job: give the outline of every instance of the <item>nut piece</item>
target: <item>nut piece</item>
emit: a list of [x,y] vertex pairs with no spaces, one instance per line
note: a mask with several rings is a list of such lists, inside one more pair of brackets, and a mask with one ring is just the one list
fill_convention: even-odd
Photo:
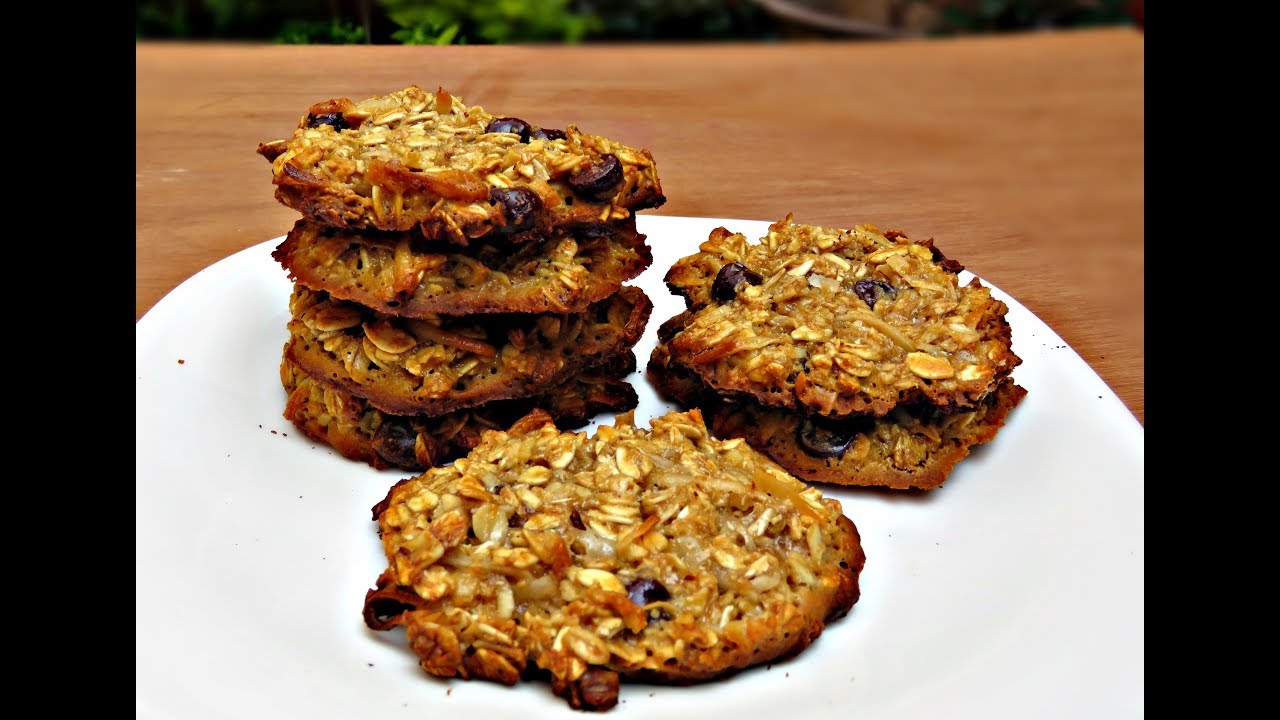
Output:
[[921,352],[913,352],[906,355],[906,363],[909,369],[918,376],[927,379],[943,379],[953,377],[955,372],[949,361]]
[[320,308],[311,319],[316,330],[324,332],[347,329],[361,324],[363,318],[360,310],[353,306],[345,304],[330,304]]
[[377,348],[387,353],[398,354],[408,351],[418,344],[415,338],[408,333],[395,327],[388,318],[381,318],[373,322],[367,322],[363,324],[365,335]]

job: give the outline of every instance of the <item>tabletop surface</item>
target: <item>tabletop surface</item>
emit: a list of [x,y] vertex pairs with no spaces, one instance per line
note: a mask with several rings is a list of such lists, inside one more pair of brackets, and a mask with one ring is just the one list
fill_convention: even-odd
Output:
[[242,249],[284,234],[298,216],[274,201],[268,163],[254,153],[259,142],[288,136],[310,104],[333,97],[363,98],[413,85],[446,87],[470,104],[553,128],[570,125],[653,151],[668,202],[651,214],[777,220],[792,212],[798,222],[845,227],[866,222],[934,240],[945,253],[1014,297],[1056,330],[1102,377],[1144,424],[1144,39],[1132,28],[950,40],[844,43],[543,47],[294,46],[138,43],[136,47],[136,319],[199,269]]

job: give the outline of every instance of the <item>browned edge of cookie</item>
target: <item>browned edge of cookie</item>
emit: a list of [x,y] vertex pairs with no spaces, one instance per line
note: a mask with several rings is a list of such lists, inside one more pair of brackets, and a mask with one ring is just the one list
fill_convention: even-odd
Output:
[[[838,563],[842,571],[825,613],[815,613],[812,608],[804,608],[793,614],[771,633],[760,633],[755,646],[732,657],[721,656],[715,665],[682,668],[679,672],[663,671],[614,672],[605,668],[591,667],[575,682],[560,682],[531,662],[525,661],[517,676],[513,677],[506,672],[494,672],[482,662],[466,659],[461,675],[511,684],[519,680],[552,680],[554,693],[563,698],[576,710],[608,710],[618,702],[619,677],[639,682],[684,685],[728,677],[754,666],[795,656],[808,647],[820,636],[828,624],[845,616],[861,596],[860,576],[867,560],[857,528],[848,517],[841,515],[836,521],[841,532],[840,559]],[[366,625],[372,630],[385,631],[406,624],[408,615],[425,603],[411,588],[397,585],[389,569],[380,575],[374,587],[366,592],[363,615]],[[373,508],[374,521],[387,509],[392,494],[389,490],[387,497]],[[533,416],[533,423],[541,424],[544,418]],[[411,479],[407,478],[397,483],[392,490]]]
[[[509,221],[504,213],[477,216],[441,211],[429,213],[416,224],[402,223],[403,227],[369,223],[362,213],[354,213],[351,208],[363,199],[353,193],[328,191],[317,178],[310,177],[286,164],[286,175],[276,177],[275,199],[282,205],[297,211],[311,221],[333,227],[354,230],[373,228],[392,232],[413,231],[428,239],[447,241],[463,247],[491,233],[506,231]],[[610,223],[599,219],[601,207],[598,203],[578,202],[572,205],[565,205],[555,214],[543,213],[530,220],[527,230],[510,234],[513,240],[519,242],[559,232],[582,233],[601,233],[609,231]],[[636,197],[628,210],[632,213],[662,206],[666,199],[659,186],[653,191]]]
[[719,437],[740,437],[798,477],[811,481],[840,485],[889,488],[895,490],[932,490],[942,485],[959,462],[968,457],[973,448],[993,440],[1003,426],[1009,414],[1026,395],[1026,390],[1007,379],[987,400],[988,407],[970,411],[983,413],[972,434],[961,441],[953,441],[929,453],[927,462],[914,471],[887,468],[847,467],[835,457],[832,462],[807,454],[795,440],[796,430],[787,425],[784,433],[768,433],[754,416],[722,410],[714,412],[709,428]]
[[[716,662],[703,665],[687,663],[678,670],[648,670],[616,672],[606,667],[590,666],[576,681],[566,682],[539,668],[527,657],[502,656],[499,662],[486,662],[485,658],[467,653],[462,655],[462,665],[454,670],[460,677],[485,679],[510,685],[520,680],[551,680],[553,692],[567,701],[573,709],[601,711],[614,707],[619,700],[620,677],[641,682],[683,685],[729,677],[750,667],[794,656],[808,647],[821,635],[827,624],[845,616],[861,596],[860,575],[865,566],[866,556],[857,527],[847,516],[841,515],[836,520],[840,535],[837,585],[827,595],[811,594],[807,599],[816,605],[825,596],[824,608],[806,606],[786,615],[781,624],[765,629],[762,623],[755,623],[754,644],[731,656],[716,654]],[[366,592],[363,615],[367,627],[383,632],[402,625],[412,630],[408,617],[426,603],[409,587],[397,585],[391,570],[380,574],[375,587]],[[538,428],[550,421],[545,413],[539,410],[516,422],[508,432],[516,436]],[[394,485],[371,511],[375,522],[388,510],[396,489],[415,478],[405,478]],[[428,658],[421,659],[425,669]]]
[[[1003,313],[1004,303],[1000,302],[998,307],[983,315],[976,330],[1009,349],[1007,354],[1011,359],[1003,370],[994,373],[981,394],[968,392],[948,393],[933,393],[928,385],[899,388],[891,397],[870,401],[859,395],[829,403],[829,408],[813,407],[807,399],[816,395],[811,382],[805,383],[806,374],[802,373],[778,391],[737,387],[724,377],[727,373],[717,365],[718,349],[699,348],[680,332],[699,310],[687,310],[677,316],[683,320],[667,341],[679,363],[699,375],[704,383],[727,395],[752,398],[759,403],[795,412],[822,415],[833,420],[871,415],[883,416],[899,407],[926,403],[947,411],[960,411],[979,407],[990,394],[1010,377],[1014,367],[1021,363],[1021,358],[1012,352],[1012,329]],[[981,281],[975,277],[968,287],[983,288]]]
[[838,564],[843,571],[825,613],[816,613],[807,608],[797,615],[812,618],[812,622],[794,622],[779,628],[777,632],[760,636],[754,650],[750,653],[744,652],[723,665],[709,666],[678,674],[648,672],[622,673],[623,677],[637,681],[670,684],[687,684],[725,678],[756,665],[794,656],[808,647],[821,635],[827,624],[843,617],[849,612],[860,597],[860,575],[865,565],[866,557],[857,528],[847,516],[841,515],[836,521],[841,531],[840,560]]
[[[633,387],[621,379],[636,369],[635,353],[628,352],[610,359],[542,395],[498,401],[436,417],[398,416],[383,413],[356,396],[320,382],[292,363],[286,353],[280,366],[281,379],[288,396],[283,416],[313,440],[330,446],[348,459],[365,463],[379,470],[394,467],[417,472],[451,461],[471,450],[486,430],[503,427],[537,410],[545,411],[548,419],[561,429],[578,428],[602,412],[618,413],[635,407],[639,401]],[[311,406],[310,389],[298,382],[297,373],[334,394],[337,407],[327,406],[321,411],[339,413],[325,424]]]
[[[660,663],[654,670],[618,668],[612,659],[602,664],[588,664],[581,676],[571,682],[539,665],[530,654],[533,648],[511,646],[510,635],[502,646],[483,642],[463,648],[454,633],[436,624],[435,616],[449,608],[420,596],[412,587],[398,585],[391,569],[381,574],[374,588],[366,593],[363,614],[368,628],[385,631],[402,625],[408,633],[410,647],[420,658],[420,665],[431,675],[489,680],[511,685],[523,679],[551,679],[553,692],[567,700],[574,709],[606,710],[618,704],[619,678],[671,684],[685,684],[728,676],[752,666],[797,654],[820,636],[827,623],[845,616],[860,597],[860,575],[867,559],[856,527],[846,515],[835,516],[836,542],[830,546],[837,553],[823,566],[836,571],[825,575],[821,592],[806,593],[802,602],[786,612],[774,612],[753,621],[732,643],[738,650],[727,654],[730,645],[712,641],[711,646],[678,650],[683,659],[678,668],[672,663]],[[548,418],[539,411],[516,422],[507,433],[515,438],[544,428]],[[374,522],[381,522],[400,486],[418,479],[409,477],[397,483],[373,509]],[[629,600],[595,588],[588,595],[593,601],[613,607],[615,599],[632,610],[636,609]],[[699,410],[689,412],[699,425],[703,424]],[[759,488],[777,496],[768,483]],[[461,530],[453,526],[453,537]],[[772,464],[766,457],[761,462]]]
[[[704,253],[698,253],[705,256],[709,264],[704,272],[694,264],[677,261],[671,266],[664,276],[664,283],[670,292],[684,300],[687,309],[694,310],[710,303],[710,278],[716,278],[724,263],[715,263],[714,258]],[[933,260],[944,270],[957,274],[965,269],[961,263],[946,256],[937,246],[934,237],[923,241],[913,241],[930,250]],[[722,225],[710,231],[708,242],[717,243],[735,234]],[[890,229],[884,232],[886,237],[907,237],[905,232]]]
[[[403,317],[422,317],[433,314],[453,315],[499,313],[576,313],[620,290],[623,283],[636,277],[652,264],[652,253],[644,235],[636,231],[634,217],[591,233],[585,233],[574,238],[584,250],[578,251],[594,261],[586,275],[559,276],[552,282],[529,286],[520,292],[503,293],[503,288],[482,283],[470,288],[432,292],[418,283],[427,261],[464,263],[483,249],[523,264],[548,263],[547,253],[566,236],[562,234],[516,243],[505,237],[479,238],[465,249],[443,241],[427,241],[411,233],[385,233],[378,231],[342,231],[317,225],[300,219],[272,254],[293,280],[315,290],[322,290],[337,298],[355,302],[380,312]],[[412,277],[408,283],[390,273],[384,282],[376,283],[362,277],[352,278],[339,262],[324,268],[309,260],[308,254],[316,254],[314,233],[330,235],[325,241],[336,245],[334,259],[346,251],[340,240],[349,239],[349,245],[379,244],[392,249],[401,240],[409,240],[413,255],[405,252],[405,275]],[[411,266],[416,259],[423,267]]]
[[[999,347],[999,358],[989,353],[983,356],[993,360],[993,373],[977,366],[971,377],[960,373],[948,376],[930,365],[926,352],[909,352],[904,364],[910,368],[914,356],[921,370],[912,369],[914,384],[893,383],[871,392],[854,382],[852,388],[833,388],[833,378],[815,382],[812,377],[832,373],[833,353],[827,352],[811,366],[804,357],[800,363],[775,374],[764,373],[767,379],[744,379],[741,372],[722,360],[727,356],[743,357],[741,338],[753,339],[755,329],[740,323],[735,331],[723,332],[719,328],[732,324],[734,314],[723,315],[723,303],[743,301],[738,287],[760,285],[761,276],[733,259],[748,260],[742,248],[716,248],[732,238],[744,243],[748,251],[769,247],[774,260],[793,257],[771,245],[750,242],[742,235],[717,226],[697,252],[676,261],[663,277],[668,289],[685,300],[684,321],[664,339],[679,362],[722,394],[752,397],[759,403],[799,413],[837,419],[868,415],[883,416],[898,407],[927,403],[946,410],[979,409],[988,395],[1004,382],[1021,360],[1012,350],[1012,330],[1006,318],[1007,305],[990,295],[980,278],[974,277],[961,290],[982,291],[990,299],[979,316],[971,318],[982,341]],[[882,236],[927,251],[938,272],[949,275],[958,284],[957,274],[964,266],[941,253],[932,238],[922,242],[909,240],[904,233],[891,229]],[[770,232],[810,231],[852,235],[855,231],[794,225],[791,216],[770,226]],[[701,324],[704,311],[721,320],[713,329]],[[766,344],[759,352],[767,355],[769,347],[790,347],[785,340]],[[807,342],[803,326],[793,332],[791,337]],[[857,230],[880,234],[873,226],[858,226]],[[734,299],[716,295],[727,291]],[[837,356],[834,366],[844,368]],[[772,313],[780,312],[775,302]],[[855,363],[859,358],[843,358]],[[803,301],[793,306],[804,308]]]
[[407,396],[389,383],[356,383],[347,373],[342,362],[325,352],[318,344],[293,335],[285,346],[286,356],[318,381],[364,399],[381,411],[395,415],[417,415],[434,416],[495,401],[541,394],[582,372],[632,348],[643,333],[652,310],[652,302],[640,288],[625,285],[619,292],[589,308],[588,313],[612,303],[621,303],[629,307],[629,312],[616,337],[606,346],[599,347],[590,353],[574,353],[565,358],[558,356],[541,358],[529,373],[516,377],[486,376],[476,380],[462,390],[454,390],[437,397]]
[[[659,344],[654,350],[647,367],[647,375],[658,394],[684,408],[699,407],[704,411],[710,430],[719,438],[740,437],[791,473],[805,480],[846,486],[883,487],[898,490],[929,490],[941,486],[957,464],[969,455],[973,447],[993,440],[1006,421],[1009,414],[1028,393],[1009,377],[983,400],[979,408],[953,412],[976,414],[976,419],[964,428],[971,433],[963,438],[956,438],[929,452],[927,461],[913,470],[873,467],[869,464],[846,463],[840,456],[829,458],[818,457],[806,452],[797,440],[797,433],[805,417],[793,412],[763,405],[746,396],[733,396],[720,393],[706,385],[696,373],[671,359],[664,344]],[[660,326],[659,337],[670,336],[673,325],[679,326],[681,315]],[[865,424],[894,422],[893,417],[867,418],[856,419]],[[936,413],[933,409],[915,408],[915,410]]]
[[[396,92],[355,101],[341,96],[312,104],[290,138],[258,144],[257,152],[272,163],[277,200],[317,222],[335,227],[421,232],[422,236],[467,245],[469,240],[493,232],[589,228],[606,219],[619,219],[640,210],[661,206],[666,201],[651,152],[579,130],[572,123],[564,130],[539,128],[516,118],[493,116],[479,106],[468,106],[441,87],[432,94],[415,85]],[[493,155],[482,161],[466,161],[466,148],[491,132],[516,133],[519,146],[535,141],[557,149],[572,148],[573,163],[551,162],[549,177],[540,180],[523,162],[506,170],[492,165]],[[345,134],[373,126],[396,133],[403,120],[419,148],[434,146],[427,134],[447,143],[443,157],[422,158],[418,150],[377,151],[378,139],[368,143]],[[319,167],[331,159],[344,169],[339,180]],[[487,124],[502,119],[517,122],[522,128],[490,129]],[[437,114],[435,126],[421,123],[428,108]],[[500,158],[508,151],[489,147]],[[557,161],[566,155],[556,150]]]

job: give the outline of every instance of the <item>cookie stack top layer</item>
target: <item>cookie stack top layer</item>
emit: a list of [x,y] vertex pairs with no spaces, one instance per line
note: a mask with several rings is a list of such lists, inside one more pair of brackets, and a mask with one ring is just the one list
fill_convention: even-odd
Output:
[[651,154],[571,127],[564,130],[539,128],[516,118],[494,116],[478,106],[470,107],[443,89],[431,94],[414,85],[402,91],[356,102],[342,97],[313,105],[290,139],[261,144],[258,152],[272,161],[277,200],[313,220],[333,227],[395,231],[416,230],[428,239],[447,239],[462,245],[489,232],[547,234],[554,230],[596,229],[627,218],[636,210],[658,207],[665,201]]

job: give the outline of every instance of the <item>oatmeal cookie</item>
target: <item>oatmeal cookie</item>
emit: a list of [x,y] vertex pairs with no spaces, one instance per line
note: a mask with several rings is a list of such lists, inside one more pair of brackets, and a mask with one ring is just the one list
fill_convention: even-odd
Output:
[[296,284],[290,300],[290,339],[285,349],[289,359],[326,384],[365,399],[378,410],[397,415],[437,415],[489,402],[544,393],[568,381],[577,373],[630,350],[642,334],[652,306],[644,291],[629,286],[575,314],[505,314],[403,318],[379,313],[358,304],[331,298],[327,293]]
[[763,404],[833,417],[863,414],[882,416],[901,404],[924,402],[950,408],[976,408],[1021,361],[1012,351],[1006,306],[976,279],[960,287],[955,263],[944,258],[930,243],[916,243],[897,231],[882,233],[867,224],[848,231],[792,224],[790,217],[771,226],[769,234],[757,244],[719,227],[696,253],[677,262],[664,278],[673,291],[684,296],[694,316],[670,341],[671,355],[719,391],[750,394]]
[[516,245],[498,236],[482,238],[464,249],[442,241],[426,241],[415,233],[385,233],[377,231],[344,231],[303,220],[296,225],[272,255],[295,281],[341,299],[353,301],[387,314],[412,317],[440,314],[576,312],[618,291],[622,283],[637,276],[653,262],[649,247],[631,219],[618,224],[614,231],[600,237],[577,237],[564,234]]
[[493,232],[525,237],[548,234],[555,228],[605,228],[641,209],[658,207],[665,201],[650,152],[582,132],[572,125],[563,130],[536,127],[515,117],[497,117],[476,106],[469,107],[442,88],[431,94],[414,85],[404,90],[355,102],[342,97],[313,105],[290,138],[259,145],[258,152],[271,161],[277,200],[317,223],[344,228],[416,231],[431,239],[446,239],[464,245],[471,239]]
[[826,622],[844,615],[859,597],[858,579],[865,560],[857,531],[836,502],[791,476],[739,439],[720,442],[708,435],[698,410],[653,419],[652,430],[636,429],[628,412],[593,435],[560,432],[535,418],[520,421],[508,432],[488,432],[468,457],[397,484],[375,509],[389,566],[365,597],[365,620],[372,629],[403,627],[424,671],[442,677],[482,678],[512,685],[522,678],[549,676],[553,690],[576,708],[605,710],[617,703],[620,678],[682,683],[714,678],[802,650],[820,635]]
[[1021,401],[1027,391],[1007,378],[974,409],[945,412],[931,405],[899,406],[883,417],[858,416],[841,419],[827,419],[760,404],[749,397],[727,397],[708,388],[696,374],[671,362],[665,345],[656,346],[648,366],[648,375],[661,395],[685,407],[700,407],[713,434],[723,439],[739,437],[798,477],[831,484],[929,490],[942,485],[956,464],[967,456],[973,446],[992,440],[1003,425],[1009,412]]
[[360,398],[317,381],[286,357],[280,366],[282,383],[289,396],[283,416],[316,441],[330,445],[350,460],[362,461],[378,469],[394,467],[417,471],[449,462],[476,447],[484,430],[504,429],[536,408],[545,410],[560,429],[578,428],[596,415],[604,412],[617,413],[635,408],[638,400],[634,389],[621,379],[635,370],[635,354],[628,352],[584,373],[542,395],[494,402],[433,417],[391,415],[380,411]]

